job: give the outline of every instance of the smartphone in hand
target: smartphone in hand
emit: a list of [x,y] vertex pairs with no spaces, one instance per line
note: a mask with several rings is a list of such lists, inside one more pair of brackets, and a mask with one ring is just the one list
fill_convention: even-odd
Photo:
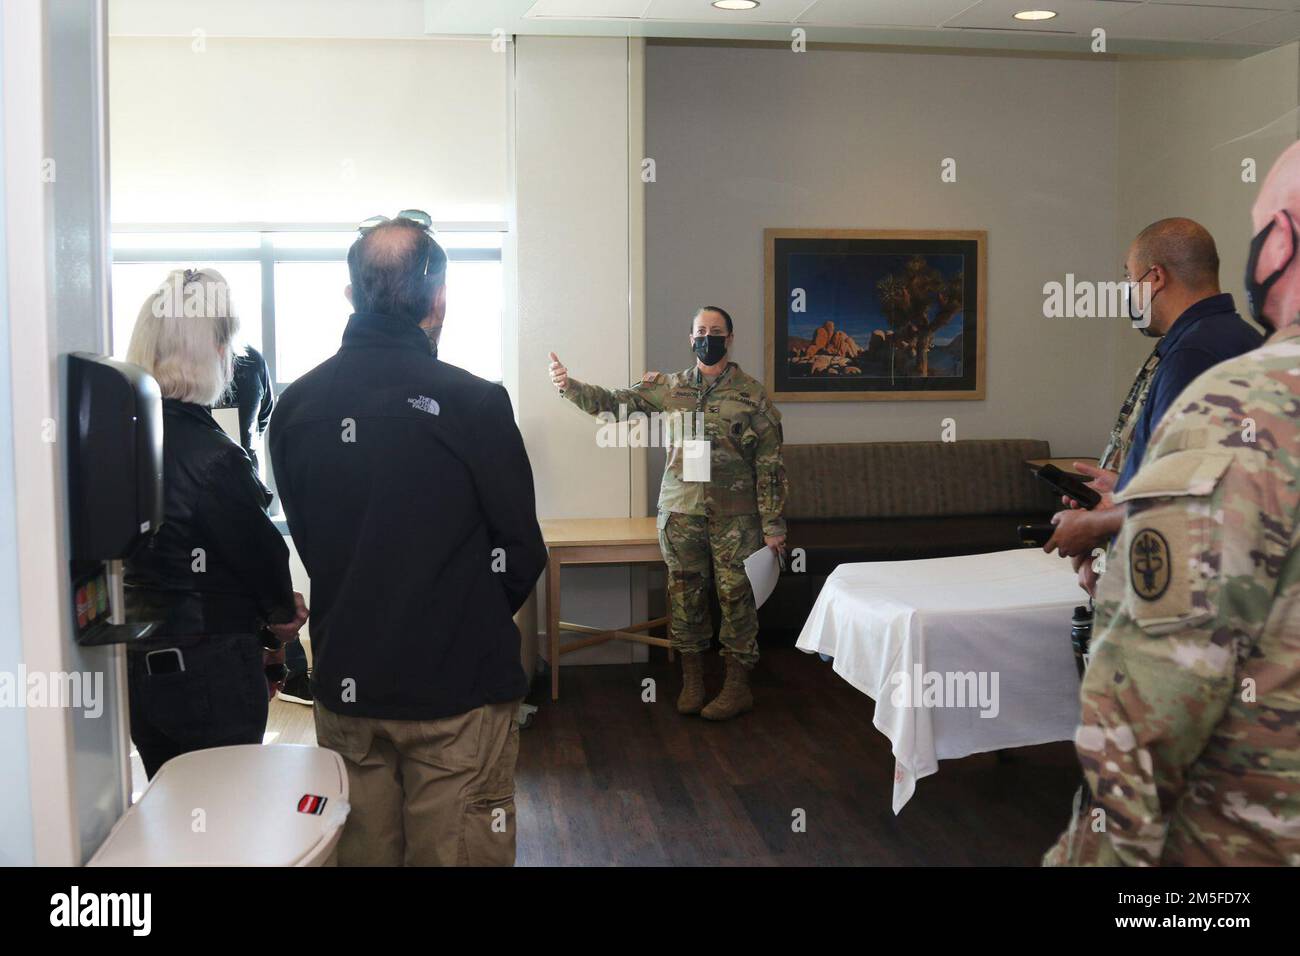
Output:
[[1090,510],[1102,501],[1102,496],[1077,476],[1062,471],[1054,465],[1046,464],[1034,473],[1060,494],[1072,498],[1084,508]]
[[1055,530],[1055,526],[1049,523],[1020,524],[1017,529],[1022,545],[1042,548],[1052,536]]

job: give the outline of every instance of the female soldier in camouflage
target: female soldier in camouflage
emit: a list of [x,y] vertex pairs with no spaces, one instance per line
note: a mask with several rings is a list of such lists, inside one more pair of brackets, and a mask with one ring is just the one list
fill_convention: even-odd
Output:
[[[783,516],[787,485],[782,458],[781,416],[759,382],[725,359],[733,340],[733,321],[724,309],[710,306],[698,310],[692,321],[690,341],[696,360],[687,370],[667,374],[651,372],[632,388],[611,390],[573,380],[553,352],[550,356],[552,379],[562,395],[590,414],[618,414],[620,407],[668,420],[675,437],[669,444],[658,504],[659,541],[668,570],[672,645],[682,655],[683,689],[677,703],[678,712],[723,721],[754,706],[747,675],[758,659],[756,605],[742,562],[764,544],[779,552],[784,546],[786,528]],[[712,638],[707,589],[712,572],[722,612],[720,635],[727,677],[720,695],[705,706],[702,657]],[[703,481],[686,463],[698,447],[693,441],[707,442]]]

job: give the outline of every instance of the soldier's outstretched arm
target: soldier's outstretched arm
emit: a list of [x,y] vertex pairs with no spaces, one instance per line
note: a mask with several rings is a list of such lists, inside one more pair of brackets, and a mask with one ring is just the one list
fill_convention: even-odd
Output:
[[764,536],[777,537],[786,535],[784,511],[788,487],[782,452],[783,436],[780,412],[765,398],[754,423],[758,436],[754,460],[756,495]]
[[567,369],[553,351],[550,355],[550,372],[552,380],[561,395],[591,415],[597,415],[603,412],[618,415],[620,406],[647,414],[663,410],[663,398],[666,385],[666,377],[659,373],[648,373],[640,383],[629,388],[609,389],[580,382],[569,376]]
[[1271,542],[1261,513],[1259,476],[1222,447],[1211,447],[1151,457],[1118,497],[1129,511],[1098,590],[1098,606],[1108,623],[1096,638],[1081,692],[1082,713],[1075,743],[1087,781],[1102,816],[1086,823],[1103,829],[1118,860],[1127,865],[1159,865],[1164,849],[1172,810],[1187,789],[1187,772],[1203,751],[1235,693],[1238,660],[1257,641],[1273,595],[1259,586],[1263,564],[1273,561],[1285,542]]

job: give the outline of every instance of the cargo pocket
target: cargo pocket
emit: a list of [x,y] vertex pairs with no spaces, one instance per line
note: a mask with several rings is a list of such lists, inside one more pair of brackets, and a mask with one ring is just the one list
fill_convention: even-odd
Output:
[[466,804],[462,813],[461,832],[457,865],[481,867],[514,865],[516,846],[516,820],[515,799],[512,793],[479,798]]
[[1178,630],[1212,617],[1217,612],[1211,586],[1218,577],[1222,531],[1221,518],[1215,515],[1215,490],[1234,457],[1229,452],[1181,451],[1145,463],[1121,493],[1114,495],[1116,503],[1127,503],[1128,510],[1116,551],[1122,558],[1126,579],[1122,582],[1124,610],[1145,632],[1156,635]]
[[[516,848],[516,813],[514,789],[514,773],[518,755],[519,739],[519,725],[513,714],[514,704],[505,706],[512,708],[507,734],[491,766],[484,775],[481,792],[469,798],[463,806],[457,865],[466,866],[510,866],[514,864]],[[484,725],[490,727],[493,721],[485,717]],[[504,705],[488,705],[498,709]]]

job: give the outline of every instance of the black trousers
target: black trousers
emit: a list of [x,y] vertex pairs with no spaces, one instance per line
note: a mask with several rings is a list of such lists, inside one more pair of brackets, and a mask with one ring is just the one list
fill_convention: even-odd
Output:
[[[255,634],[227,634],[180,639],[173,645],[164,641],[130,650],[128,657],[130,730],[148,777],[152,778],[165,761],[181,754],[211,747],[262,742],[268,713],[268,694],[261,643]],[[174,662],[175,654],[154,655],[154,674],[148,672],[147,653],[174,647],[180,652],[185,669],[162,673],[163,665]]]

